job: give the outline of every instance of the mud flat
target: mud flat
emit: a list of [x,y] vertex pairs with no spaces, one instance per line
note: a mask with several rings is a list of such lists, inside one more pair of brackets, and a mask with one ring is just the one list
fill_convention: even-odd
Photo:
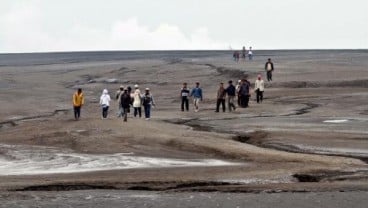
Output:
[[[291,204],[279,203],[280,207],[296,205],[304,200],[322,200],[330,207],[334,207],[336,199],[346,200],[339,207],[351,206],[356,207],[364,203],[368,189],[368,84],[368,52],[363,50],[349,51],[257,51],[254,61],[234,63],[229,52],[171,52],[126,54],[122,52],[98,59],[89,59],[87,54],[76,53],[71,56],[63,54],[42,59],[46,54],[35,55],[20,64],[0,57],[0,151],[0,198],[10,206],[9,199],[18,201],[25,197],[24,204],[35,200],[41,206],[51,206],[50,198],[56,202],[67,199],[72,205],[83,198],[104,201],[103,196],[122,196],[109,200],[112,208],[123,201],[141,206],[136,200],[141,197],[148,201],[157,196],[161,205],[165,202],[172,203],[178,193],[184,204],[191,201],[201,207],[203,198],[208,198],[210,203],[218,203],[229,197],[242,204],[248,200],[260,205],[275,202],[276,198],[292,198]],[[248,77],[253,84],[257,74],[262,73],[265,61],[270,56],[275,62],[274,82],[266,82],[265,98],[262,104],[257,104],[252,94],[249,108],[223,113],[214,113],[218,83]],[[150,121],[129,116],[127,124],[116,118],[117,102],[112,101],[109,119],[101,120],[98,98],[103,89],[107,88],[113,96],[120,84],[127,86],[140,85],[141,89],[150,87],[157,103]],[[178,96],[182,82],[188,82],[191,88],[197,80],[201,82],[205,98],[198,113],[180,111],[180,100]],[[83,88],[86,99],[81,121],[74,121],[71,106],[71,95],[78,86]],[[6,59],[19,59],[16,53]],[[237,206],[231,202],[222,206]],[[262,203],[259,198],[270,199]],[[83,206],[90,205],[88,199]],[[347,200],[353,196],[356,201]],[[145,206],[153,205],[148,202]]]

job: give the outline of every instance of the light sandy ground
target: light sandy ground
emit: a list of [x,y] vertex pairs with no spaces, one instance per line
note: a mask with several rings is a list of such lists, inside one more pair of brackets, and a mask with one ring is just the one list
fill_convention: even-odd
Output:
[[[91,188],[188,191],[206,190],[258,192],[263,191],[324,191],[355,190],[368,191],[368,166],[365,162],[368,157],[368,117],[368,69],[368,54],[364,51],[327,52],[321,51],[304,52],[271,52],[257,56],[253,62],[234,62],[226,56],[191,59],[176,59],[172,60],[150,59],[123,61],[93,62],[31,66],[0,67],[1,78],[0,103],[0,143],[12,144],[49,146],[72,150],[77,153],[100,154],[131,152],[138,156],[189,159],[213,158],[242,164],[237,166],[138,169],[35,176],[0,176],[0,190],[63,190]],[[275,61],[274,81],[266,84],[265,99],[262,104],[256,104],[254,93],[248,109],[239,108],[234,112],[214,113],[216,91],[219,83],[239,79],[247,75],[253,84],[257,73],[263,73],[264,62],[269,56]],[[132,86],[137,83],[143,88],[150,87],[158,105],[153,111],[150,121],[129,116],[127,124],[116,118],[117,102],[112,102],[109,119],[101,120],[98,100],[102,89],[107,88],[113,97],[120,84]],[[197,81],[201,82],[205,98],[198,113],[192,112],[181,112],[178,95],[182,82],[188,82],[190,87]],[[71,109],[71,97],[76,87],[83,87],[87,103],[82,110],[81,121],[74,121]],[[347,120],[342,123],[326,123],[325,120]],[[117,79],[117,83],[106,83],[107,79]]]

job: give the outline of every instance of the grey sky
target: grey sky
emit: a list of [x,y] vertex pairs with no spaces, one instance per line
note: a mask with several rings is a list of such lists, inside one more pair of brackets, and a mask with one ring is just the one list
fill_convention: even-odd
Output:
[[239,48],[243,45],[257,49],[264,49],[355,48],[368,48],[368,14],[367,10],[368,4],[366,0],[352,0],[348,1],[334,0],[213,0],[104,0],[1,0],[0,15],[0,52],[66,51],[85,50],[143,50],[166,49],[220,49]]

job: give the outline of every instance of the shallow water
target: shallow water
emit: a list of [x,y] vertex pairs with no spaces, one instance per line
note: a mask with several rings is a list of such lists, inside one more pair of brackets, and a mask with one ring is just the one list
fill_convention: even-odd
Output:
[[40,146],[12,145],[8,145],[0,144],[0,175],[30,175],[43,174],[66,173],[81,172],[105,170],[130,169],[135,168],[146,168],[169,167],[203,166],[220,166],[239,165],[239,163],[235,163],[218,160],[208,159],[201,159],[185,160],[179,159],[157,158],[136,156],[132,153],[100,154],[82,154],[76,153],[70,150],[63,150],[55,148]]

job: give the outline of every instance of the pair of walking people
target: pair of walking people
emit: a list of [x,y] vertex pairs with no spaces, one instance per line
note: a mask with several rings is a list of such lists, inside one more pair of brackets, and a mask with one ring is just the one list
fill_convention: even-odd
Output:
[[229,111],[230,113],[232,110],[236,110],[235,104],[234,103],[236,91],[235,87],[233,84],[232,80],[231,80],[227,83],[229,84],[227,88],[225,90],[224,85],[224,83],[220,83],[220,84],[219,88],[217,92],[217,97],[216,108],[215,112],[219,112],[220,108],[221,105],[222,107],[223,112],[227,111],[226,110],[226,104],[225,106],[226,99],[227,97],[227,103]]
[[184,110],[189,111],[189,97],[193,97],[193,102],[195,110],[195,112],[198,112],[199,110],[199,105],[200,103],[203,99],[203,95],[202,90],[200,87],[200,83],[198,82],[196,82],[196,86],[190,91],[187,85],[187,83],[183,83],[183,87],[182,87],[180,92],[181,102],[181,110],[184,111]]

